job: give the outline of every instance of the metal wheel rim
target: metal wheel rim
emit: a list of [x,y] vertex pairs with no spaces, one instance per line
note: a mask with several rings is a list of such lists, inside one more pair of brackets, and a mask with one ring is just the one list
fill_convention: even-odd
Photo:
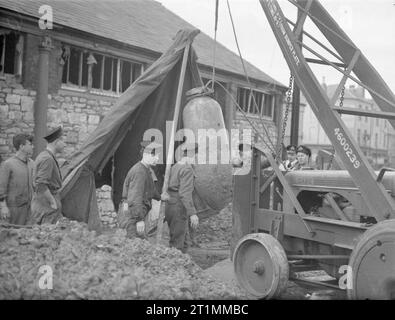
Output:
[[[348,288],[348,297],[351,299],[395,299],[395,230],[383,229],[381,233],[379,229],[378,231],[365,241],[361,239],[361,244],[357,246],[351,257],[350,264],[352,275],[351,287]],[[395,221],[393,225],[395,226]]]
[[[263,235],[259,234],[250,234],[241,239],[235,249],[233,258],[236,277],[239,283],[248,293],[251,297],[259,299],[267,298],[268,299],[274,297],[278,294],[281,277],[283,276],[284,270],[280,270],[280,265],[275,262],[279,260],[279,252],[267,247],[258,239]],[[265,270],[262,274],[258,274],[255,269],[262,264]],[[288,264],[285,253],[281,258],[285,259],[286,267],[288,268]],[[288,276],[288,269],[287,270],[287,278]]]

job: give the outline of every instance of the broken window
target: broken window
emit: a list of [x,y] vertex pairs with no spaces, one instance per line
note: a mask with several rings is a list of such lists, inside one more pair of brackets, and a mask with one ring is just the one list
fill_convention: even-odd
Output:
[[143,66],[140,64],[127,61],[123,60],[120,60],[120,85],[119,92],[124,92],[141,74],[143,70],[142,69]]
[[262,115],[268,117],[273,118],[274,100],[274,96],[269,94],[265,94],[264,97],[264,103],[262,111]]
[[22,67],[23,39],[23,36],[19,33],[9,29],[0,28],[0,75],[7,74],[21,75]]
[[84,88],[91,88],[103,91],[122,93],[140,76],[143,70],[143,65],[141,64],[121,59],[97,53],[92,53],[85,49],[81,49],[64,45],[62,57],[65,62],[63,70],[62,83],[76,86]]
[[244,88],[238,88],[237,91],[237,102],[240,107],[244,112],[248,113],[249,111],[249,103],[250,89]]
[[74,85],[80,87],[86,87],[88,84],[88,67],[87,63],[88,53],[86,50],[71,47],[64,46],[62,49],[62,58],[64,62],[62,77],[62,82],[70,85]]
[[243,88],[239,87],[237,90],[237,99],[239,106],[247,113],[267,117],[273,119],[274,111],[273,113],[274,105],[275,100],[273,95],[264,93],[260,91],[256,90],[251,90],[248,88]]

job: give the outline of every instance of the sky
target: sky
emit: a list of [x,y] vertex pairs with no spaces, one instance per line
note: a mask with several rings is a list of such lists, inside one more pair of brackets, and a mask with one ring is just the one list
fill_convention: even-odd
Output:
[[[320,0],[321,3],[366,57],[395,94],[395,0]],[[284,58],[270,27],[263,10],[258,0],[229,0],[241,53],[244,59],[250,62],[275,79],[287,85],[289,81],[289,70]],[[199,29],[213,38],[214,34],[215,0],[158,0],[163,5]],[[232,29],[226,0],[219,0],[219,12],[217,36],[217,40],[231,50],[237,53],[237,49]],[[330,67],[322,66],[313,66],[314,73],[321,83],[324,77],[327,84],[334,84],[339,83],[341,75]],[[285,15],[293,21],[296,20],[296,8],[286,0],[279,0],[280,5]],[[312,23],[306,22],[305,30],[315,36],[321,36]],[[347,80],[347,86],[354,83],[350,80]]]

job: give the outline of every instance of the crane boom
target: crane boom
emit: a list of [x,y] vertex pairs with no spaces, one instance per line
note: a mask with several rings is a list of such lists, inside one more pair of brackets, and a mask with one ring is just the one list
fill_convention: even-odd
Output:
[[[302,11],[302,16],[292,31],[285,16],[276,0],[259,0],[272,29],[297,85],[301,90],[331,142],[336,152],[355,183],[360,189],[361,194],[368,205],[370,213],[379,221],[395,217],[395,204],[376,175],[373,169],[363,154],[360,148],[334,108],[342,87],[348,78],[353,80],[368,90],[380,109],[387,113],[395,113],[395,99],[394,95],[384,81],[366,58],[318,1],[312,0],[289,1]],[[318,54],[315,54],[327,64],[331,65],[338,70],[343,73],[343,77],[333,97],[328,97],[314,74],[302,52],[300,45],[311,52],[316,53],[298,40],[300,32],[307,17],[311,19],[336,51],[346,67],[345,71]],[[391,124],[395,129],[395,120],[389,120]],[[358,78],[351,76],[352,71]]]

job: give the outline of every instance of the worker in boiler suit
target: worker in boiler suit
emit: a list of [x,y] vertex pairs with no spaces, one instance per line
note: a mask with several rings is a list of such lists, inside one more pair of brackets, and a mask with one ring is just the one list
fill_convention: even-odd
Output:
[[171,168],[169,180],[168,191],[169,200],[166,205],[165,216],[165,220],[168,224],[169,228],[170,238],[169,245],[185,253],[187,252],[189,244],[188,235],[188,224],[190,221],[190,227],[196,229],[199,223],[199,220],[196,209],[194,204],[193,195],[195,188],[195,173],[192,165],[194,162],[197,149],[197,143],[184,143],[178,148],[181,152],[181,159]]
[[163,147],[160,144],[148,141],[143,141],[141,144],[140,156],[141,154],[141,161],[137,162],[128,172],[124,182],[122,195],[123,201],[121,205],[118,219],[120,228],[126,229],[128,239],[137,237],[143,239],[147,238],[147,227],[145,224],[145,219],[152,206],[152,199],[159,199],[160,197],[156,189],[153,176],[154,176],[153,170],[151,168],[159,162],[158,151]]
[[33,144],[32,146],[33,136],[26,134],[17,134],[13,139],[13,144],[16,150],[16,154],[0,165],[0,218],[5,219],[11,224],[26,225],[30,214],[30,209],[32,193],[32,180],[33,162],[30,158],[33,152]]

